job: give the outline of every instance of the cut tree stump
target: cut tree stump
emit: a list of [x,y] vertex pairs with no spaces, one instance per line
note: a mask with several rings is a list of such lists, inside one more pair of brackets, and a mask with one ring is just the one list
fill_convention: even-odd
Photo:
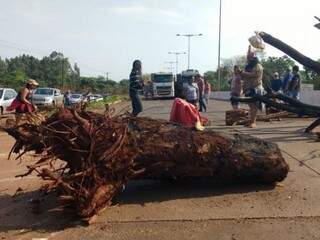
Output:
[[[89,219],[101,210],[110,205],[114,196],[121,191],[126,183],[133,179],[188,179],[207,178],[221,182],[237,182],[266,183],[270,184],[284,180],[288,173],[289,168],[276,144],[245,135],[223,135],[210,131],[199,132],[189,128],[175,126],[166,121],[144,118],[135,118],[128,115],[113,116],[87,112],[79,112],[68,109],[62,109],[38,126],[27,124],[15,129],[4,129],[17,140],[13,148],[14,152],[25,152],[36,151],[41,160],[28,167],[28,172],[23,177],[37,170],[40,177],[50,182],[46,186],[47,191],[58,190],[60,203],[66,206],[72,206],[78,215],[85,219]],[[66,164],[56,169],[54,162],[58,158]]]

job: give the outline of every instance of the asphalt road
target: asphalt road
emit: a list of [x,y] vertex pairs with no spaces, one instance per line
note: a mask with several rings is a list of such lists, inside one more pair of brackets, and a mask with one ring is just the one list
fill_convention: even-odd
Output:
[[[96,223],[86,227],[81,224],[77,219],[57,211],[53,196],[48,196],[42,204],[39,214],[33,214],[31,200],[37,196],[37,189],[41,184],[35,176],[31,176],[26,179],[15,179],[15,175],[24,172],[26,163],[33,160],[32,156],[27,157],[21,164],[13,160],[9,161],[5,160],[14,140],[0,132],[0,239],[30,239],[34,238],[55,239],[208,239],[230,240],[251,239],[320,239],[319,225],[320,221],[320,157],[319,142],[316,143],[314,134],[304,134],[303,130],[313,119],[284,119],[279,122],[258,122],[258,129],[248,129],[241,126],[226,127],[224,123],[225,110],[230,109],[230,103],[212,100],[208,107],[208,112],[204,114],[211,120],[212,126],[208,127],[214,131],[244,133],[277,142],[290,166],[290,171],[286,180],[277,186],[246,185],[240,184],[219,185],[206,182],[197,183],[191,182],[179,183],[152,181],[139,181],[131,183],[119,197],[113,206],[102,213],[97,219]],[[157,118],[168,119],[172,102],[171,100],[143,101],[144,111],[142,115]],[[11,197],[19,186],[23,190],[15,198]],[[116,107],[122,109],[129,103],[122,103]]]

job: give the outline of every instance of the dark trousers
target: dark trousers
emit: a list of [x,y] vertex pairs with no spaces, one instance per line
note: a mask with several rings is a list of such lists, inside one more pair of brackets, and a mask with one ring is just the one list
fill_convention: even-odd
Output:
[[206,105],[205,101],[204,96],[200,95],[199,100],[199,111],[201,112],[205,111],[206,113]]
[[140,99],[137,91],[134,91],[130,90],[130,96],[132,104],[132,113],[135,117],[136,116],[141,112],[142,112],[142,106],[141,101]]

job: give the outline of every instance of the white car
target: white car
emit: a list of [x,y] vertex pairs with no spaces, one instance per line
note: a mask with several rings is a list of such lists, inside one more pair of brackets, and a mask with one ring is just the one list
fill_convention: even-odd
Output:
[[95,94],[87,96],[89,97],[89,101],[99,101],[103,100],[103,99],[102,95],[98,94]]
[[14,89],[8,88],[0,88],[0,114],[4,114],[6,112],[6,108],[11,105],[12,101],[16,98],[17,94],[17,93]]
[[80,102],[84,100],[84,98],[82,94],[71,94],[70,99],[70,104],[75,104]]
[[57,106],[61,106],[63,103],[63,96],[61,93],[59,89],[53,88],[38,88],[33,91],[33,92],[31,100],[32,100],[33,104],[37,105],[38,106],[50,106],[54,107]]

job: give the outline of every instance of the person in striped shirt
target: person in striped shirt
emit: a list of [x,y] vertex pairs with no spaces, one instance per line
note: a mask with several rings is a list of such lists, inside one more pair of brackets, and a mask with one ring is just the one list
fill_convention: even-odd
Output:
[[140,60],[135,60],[133,63],[132,71],[131,71],[129,79],[129,93],[132,104],[132,114],[133,116],[137,116],[143,109],[141,101],[139,97],[138,91],[142,89],[143,88],[142,71],[142,65]]

